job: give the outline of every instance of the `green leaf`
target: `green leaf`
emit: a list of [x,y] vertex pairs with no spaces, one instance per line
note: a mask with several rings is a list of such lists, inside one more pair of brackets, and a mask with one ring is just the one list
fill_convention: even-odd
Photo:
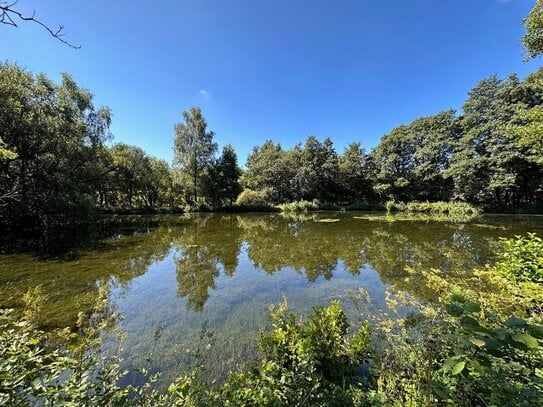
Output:
[[441,399],[445,399],[445,400],[449,399],[449,395],[447,389],[447,388],[443,383],[435,381],[432,381],[432,384],[431,384],[433,392],[438,395]]
[[485,345],[485,341],[482,340],[474,337],[470,337],[469,340],[470,342],[479,347],[481,347]]
[[517,342],[523,343],[524,344],[529,348],[535,348],[539,345],[537,339],[532,336],[528,334],[524,333],[525,334],[519,334],[513,335],[512,339]]
[[507,330],[504,328],[498,328],[493,330],[493,334],[499,339],[504,341],[507,336]]
[[460,373],[464,370],[465,366],[465,361],[461,361],[457,363],[456,363],[452,370],[452,374],[455,375],[459,374]]
[[465,312],[470,313],[480,312],[481,308],[477,303],[467,303],[465,307]]
[[498,349],[504,346],[504,343],[501,341],[494,338],[488,337],[489,338],[484,338],[485,345],[487,349]]
[[456,362],[455,358],[449,358],[444,361],[444,367],[450,369]]
[[511,317],[505,322],[505,326],[509,328],[516,329],[520,329],[525,327],[526,326],[526,322],[523,320],[519,318],[515,317]]
[[462,315],[463,313],[463,308],[457,304],[455,303],[450,303],[452,304],[447,304],[445,307],[446,312],[450,315],[456,317],[458,317]]
[[480,325],[478,321],[473,318],[469,316],[465,316],[461,318],[460,322],[463,327],[469,329],[475,329],[480,328]]
[[464,295],[460,292],[455,290],[451,296],[451,300],[455,302],[464,303],[465,301],[466,300]]
[[528,329],[531,335],[539,339],[543,339],[543,326],[535,325],[530,325]]

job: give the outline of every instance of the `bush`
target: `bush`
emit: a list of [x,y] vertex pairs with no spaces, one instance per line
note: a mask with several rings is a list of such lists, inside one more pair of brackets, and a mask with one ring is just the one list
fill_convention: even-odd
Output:
[[184,208],[184,212],[187,213],[209,212],[211,212],[211,207],[205,202],[193,202],[191,203],[187,203]]
[[285,301],[272,314],[274,324],[271,334],[261,336],[260,345],[264,356],[260,363],[242,373],[231,374],[224,385],[217,387],[203,386],[194,375],[189,375],[177,381],[170,389],[185,405],[236,405],[259,406],[263,405],[316,406],[347,406],[356,405],[358,400],[362,397],[360,384],[362,379],[357,373],[357,368],[365,354],[370,338],[370,331],[367,325],[357,332],[351,340],[347,340],[347,331],[349,326],[346,316],[338,302],[334,301],[329,307],[317,307],[306,323],[300,322],[295,315],[286,315],[287,307]]
[[[101,343],[101,333],[111,322],[111,315],[107,305],[106,292],[103,285],[100,291],[94,312],[86,317],[80,315],[77,334],[71,334],[66,330],[55,333],[57,338],[38,329],[34,323],[39,312],[39,304],[44,300],[39,287],[27,293],[24,298],[27,305],[22,320],[16,322],[12,310],[0,310],[0,317],[0,404],[17,406],[34,405],[129,405],[130,387],[120,388],[117,381],[123,376],[119,368],[118,358],[99,356],[97,350]],[[68,346],[58,345],[59,338],[68,343]]]
[[405,203],[401,202],[391,201],[387,201],[385,204],[385,208],[387,212],[402,211],[404,211],[406,207]]
[[395,210],[396,210],[396,205],[394,201],[387,201],[385,204],[385,208],[387,212],[391,212]]
[[525,281],[543,284],[543,240],[533,233],[529,233],[527,237],[516,236],[515,238],[507,239],[501,238],[500,242],[503,250],[500,254],[495,266],[495,270],[504,275],[517,281]]
[[240,194],[237,198],[235,204],[241,206],[261,206],[269,204],[268,199],[267,193],[264,191],[256,191],[251,189],[245,188]]
[[406,204],[402,202],[388,201],[385,204],[385,209],[389,212],[395,211],[413,213],[422,213],[443,215],[464,216],[476,216],[480,213],[479,209],[465,202],[410,202]]

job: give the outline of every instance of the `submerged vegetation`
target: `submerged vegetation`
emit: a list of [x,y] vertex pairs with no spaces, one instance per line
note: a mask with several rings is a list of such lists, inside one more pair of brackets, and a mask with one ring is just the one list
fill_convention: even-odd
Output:
[[[320,140],[312,135],[288,149],[271,140],[253,148],[243,169],[233,147],[227,144],[220,150],[199,106],[190,108],[174,126],[173,163],[148,155],[141,147],[112,142],[110,108],[95,106],[93,93],[80,87],[68,73],[58,83],[6,61],[0,63],[0,223],[3,253],[27,249],[27,237],[37,237],[51,261],[24,266],[11,274],[21,258],[6,256],[0,290],[4,308],[0,310],[0,404],[11,406],[41,405],[130,406],[543,406],[543,240],[534,233],[500,240],[497,260],[483,267],[467,267],[485,256],[463,229],[492,228],[482,241],[501,226],[482,224],[438,224],[447,230],[431,243],[391,229],[396,221],[426,220],[452,222],[471,222],[483,211],[510,212],[539,212],[543,211],[543,67],[525,77],[485,77],[470,90],[460,111],[446,110],[396,127],[369,152],[356,140],[339,152],[330,138]],[[330,280],[339,268],[350,276],[378,277],[387,311],[369,312],[377,304],[367,290],[351,291],[350,306],[356,310],[356,318],[347,317],[345,297],[330,289],[327,306],[316,306],[308,317],[289,311],[287,299],[270,310],[272,327],[258,336],[258,356],[225,375],[206,376],[205,358],[214,352],[227,357],[228,348],[214,349],[216,339],[205,323],[198,338],[203,346],[162,353],[158,362],[179,367],[192,356],[196,364],[167,378],[164,389],[152,353],[138,366],[122,364],[125,335],[120,329],[114,298],[115,289],[132,281],[166,258],[171,269],[156,269],[150,284],[168,286],[189,311],[201,312],[220,279],[233,278],[241,261],[267,276],[286,270],[304,276],[296,294],[309,282]],[[123,226],[93,247],[93,266],[79,265],[79,250],[87,243],[70,235],[72,228],[84,235],[104,219],[99,214],[204,212],[208,211],[278,211],[266,222],[254,215],[217,217],[204,227],[209,217],[190,222],[188,217],[177,217],[168,224],[138,219],[134,234],[124,232]],[[524,22],[527,58],[543,54],[543,0],[539,0]],[[55,33],[33,17],[25,17],[0,0],[1,24],[16,25],[10,14],[39,24],[60,40],[62,28]],[[48,238],[55,231],[70,249],[58,255]],[[382,216],[353,216],[342,212],[352,209],[387,210]],[[128,234],[124,252],[104,249]],[[256,312],[255,302],[246,301],[241,312]],[[325,218],[311,212],[321,210],[342,211]],[[235,308],[245,284],[229,299]],[[152,336],[156,347],[164,326],[159,326]],[[286,278],[273,291],[294,281]],[[194,341],[198,334],[190,331],[187,337]],[[221,307],[220,318],[231,314]],[[235,317],[227,323],[241,327]],[[364,220],[376,227],[363,229]],[[353,279],[343,281],[350,290]]]
[[[387,302],[392,310],[403,304],[417,310],[406,315],[389,318],[381,315],[351,326],[338,301],[326,307],[317,307],[305,321],[287,312],[286,302],[272,310],[273,329],[260,337],[261,358],[256,364],[239,372],[233,372],[220,384],[210,384],[201,378],[199,369],[178,377],[163,394],[152,385],[158,378],[142,371],[147,379],[144,385],[121,387],[117,383],[123,375],[116,356],[100,356],[97,352],[102,330],[107,328],[115,317],[107,303],[103,287],[92,315],[80,315],[77,336],[65,330],[47,334],[33,326],[40,303],[39,290],[26,296],[27,308],[22,322],[14,322],[9,311],[2,314],[0,339],[1,373],[0,401],[9,405],[76,403],[86,405],[290,405],[417,406],[440,405],[506,405],[539,406],[543,395],[543,350],[542,289],[537,276],[541,268],[541,253],[532,256],[531,246],[541,244],[534,235],[528,237],[503,240],[503,250],[496,265],[477,270],[462,280],[452,280],[438,270],[416,272],[420,282],[435,292],[435,302],[428,304],[406,297],[399,292],[391,293]],[[352,298],[363,316],[364,307],[371,305],[365,292],[361,291]],[[511,278],[519,264],[531,266],[523,269],[524,279]],[[485,290],[483,286],[493,286],[493,294]],[[407,269],[406,280],[413,278]]]

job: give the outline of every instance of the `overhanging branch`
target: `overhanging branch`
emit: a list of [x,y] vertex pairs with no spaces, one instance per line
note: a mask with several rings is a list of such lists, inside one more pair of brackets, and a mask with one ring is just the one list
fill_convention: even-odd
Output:
[[31,16],[26,16],[20,11],[14,9],[18,1],[13,1],[11,4],[4,1],[0,1],[0,23],[13,26],[18,28],[18,20],[35,23],[47,31],[50,35],[66,45],[67,45],[75,49],[81,48],[81,45],[76,45],[64,39],[63,26],[61,25],[55,30],[40,20],[36,18],[35,10]]

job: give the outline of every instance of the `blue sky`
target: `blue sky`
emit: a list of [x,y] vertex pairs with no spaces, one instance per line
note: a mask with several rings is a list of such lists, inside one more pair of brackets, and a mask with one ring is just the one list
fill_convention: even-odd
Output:
[[15,61],[33,72],[43,72],[58,82],[60,72],[70,72],[79,84],[95,93],[96,104],[111,106],[114,116],[112,130],[116,140],[140,146],[152,155],[172,160],[173,124],[181,119],[181,112],[195,105],[200,105],[219,144],[233,143],[242,164],[253,146],[271,138],[288,148],[312,134],[321,139],[331,136],[339,153],[350,141],[360,141],[367,150],[375,147],[381,136],[400,124],[450,108],[460,108],[467,92],[477,81],[494,73],[503,76],[516,71],[521,77],[541,66],[540,61],[524,62],[520,40],[523,30],[520,21],[533,6],[534,0],[258,0],[104,1],[19,0],[18,7],[31,13],[34,8],[38,17],[53,26],[64,24],[67,39],[83,46],[78,51],[64,46],[38,27],[22,23],[19,29],[0,25],[0,59]]

